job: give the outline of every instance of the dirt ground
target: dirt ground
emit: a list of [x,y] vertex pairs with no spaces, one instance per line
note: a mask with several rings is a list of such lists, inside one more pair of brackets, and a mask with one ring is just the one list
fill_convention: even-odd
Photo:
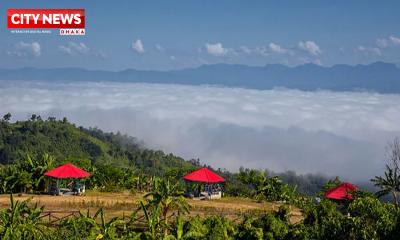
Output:
[[[65,211],[65,213],[57,213],[61,215],[71,211],[85,211],[89,210],[93,215],[100,207],[105,210],[107,218],[111,218],[117,216],[127,216],[137,209],[139,202],[142,198],[143,194],[130,194],[129,192],[115,193],[89,192],[85,196],[61,196],[39,195],[21,194],[23,195],[14,195],[14,200],[23,200],[30,199],[32,205],[36,203],[40,206],[45,206],[44,211]],[[260,213],[266,211],[274,211],[278,209],[281,204],[267,202],[261,203],[250,199],[226,197],[218,200],[196,200],[188,199],[191,209],[191,215],[209,216],[212,215],[221,215],[226,216],[232,219],[237,219],[240,214],[245,213]],[[291,208],[291,222],[295,223],[302,220],[301,212],[295,208]],[[0,207],[3,208],[9,207],[10,195],[0,195]]]

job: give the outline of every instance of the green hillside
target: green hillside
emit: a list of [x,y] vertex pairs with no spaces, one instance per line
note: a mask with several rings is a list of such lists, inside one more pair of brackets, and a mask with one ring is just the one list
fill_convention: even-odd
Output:
[[[54,166],[67,162],[71,162],[88,170],[95,168],[102,171],[105,176],[117,176],[113,180],[117,181],[124,174],[129,175],[127,171],[133,171],[135,175],[142,174],[150,176],[156,175],[161,176],[167,175],[180,176],[202,165],[199,160],[186,161],[180,157],[160,151],[145,148],[136,138],[118,133],[107,133],[97,128],[88,128],[78,127],[71,123],[65,118],[61,120],[50,118],[43,120],[39,115],[34,115],[28,120],[24,121],[10,122],[11,115],[5,115],[0,121],[0,165],[6,166],[25,163],[28,156],[39,163],[43,160],[43,156],[47,154],[55,159]],[[328,179],[322,176],[309,174],[305,175],[298,175],[294,172],[276,173],[268,171],[267,176],[278,176],[285,182],[299,190],[302,194],[313,195],[319,192],[322,186]],[[236,196],[245,196],[248,192],[247,184],[241,183],[238,179],[238,173],[233,173],[220,169],[214,169],[228,181],[225,187],[225,193]]]
[[150,174],[154,174],[161,175],[170,169],[175,167],[184,168],[192,168],[193,164],[179,157],[159,151],[147,149],[134,138],[118,133],[106,133],[96,128],[89,128],[77,127],[73,124],[69,123],[67,119],[59,120],[52,118],[45,120],[36,115],[32,115],[31,119],[24,121],[10,122],[9,117],[5,116],[0,122],[0,164],[7,164],[13,163],[21,159],[25,159],[28,154],[35,158],[47,153],[55,157],[58,163],[69,161],[84,165],[85,161],[98,164],[110,164],[121,167],[133,167],[141,169]]

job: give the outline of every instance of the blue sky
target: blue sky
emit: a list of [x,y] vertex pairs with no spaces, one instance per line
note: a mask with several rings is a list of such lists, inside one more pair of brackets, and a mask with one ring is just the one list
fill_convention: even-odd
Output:
[[[73,1],[56,1],[1,1],[0,6],[2,23],[0,33],[0,68],[36,67],[81,67],[91,69],[120,70],[128,68],[155,70],[167,70],[194,67],[204,64],[225,63],[255,65],[278,63],[289,65],[297,65],[311,62],[328,66],[335,64],[364,64],[376,61],[382,61],[400,64],[400,1],[228,1]],[[6,27],[6,8],[86,8],[86,36],[60,36],[54,29],[52,34],[12,34]]]

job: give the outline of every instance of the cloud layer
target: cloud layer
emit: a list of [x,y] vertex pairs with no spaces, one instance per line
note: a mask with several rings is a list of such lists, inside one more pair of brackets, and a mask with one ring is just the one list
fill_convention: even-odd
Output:
[[39,57],[41,54],[41,45],[37,42],[28,43],[26,42],[21,41],[14,45],[14,50],[10,51],[7,51],[7,54],[11,56],[24,57]]
[[105,130],[124,132],[144,140],[149,146],[178,154],[186,158],[200,158],[203,162],[236,171],[240,166],[256,168],[269,168],[276,171],[293,170],[303,173],[309,172],[343,176],[349,179],[368,179],[382,171],[385,146],[393,137],[400,134],[400,126],[398,122],[400,115],[400,96],[365,93],[304,92],[293,90],[273,90],[265,91],[210,87],[114,83],[77,83],[71,84],[11,82],[2,81],[0,85],[0,108],[3,114],[10,112],[14,114],[14,120],[27,118],[31,113],[39,113],[45,116],[68,117],[71,121],[84,126],[97,126]]
[[301,49],[308,52],[309,53],[316,56],[320,54],[321,52],[321,51],[318,45],[313,41],[304,41],[306,42],[300,41],[298,45],[300,49]]
[[59,46],[59,50],[64,53],[70,55],[85,55],[89,53],[90,49],[88,46],[81,42],[79,43],[72,42],[68,42],[68,44]]
[[217,43],[213,44],[209,43],[206,43],[205,47],[208,54],[219,57],[219,56],[223,56],[227,54],[228,53],[228,49],[224,48],[221,43]]
[[145,52],[144,46],[141,40],[142,39],[138,39],[134,41],[133,41],[131,45],[132,48],[135,52],[140,53],[140,54]]

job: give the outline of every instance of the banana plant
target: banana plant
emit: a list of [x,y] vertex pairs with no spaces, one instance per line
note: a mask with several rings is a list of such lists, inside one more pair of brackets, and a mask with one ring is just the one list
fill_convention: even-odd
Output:
[[46,234],[47,227],[40,221],[40,216],[43,210],[43,206],[39,208],[36,203],[32,208],[27,205],[30,199],[23,201],[15,201],[12,194],[10,196],[10,209],[4,209],[0,211],[0,238],[5,240],[10,239],[41,239],[45,238]]
[[97,224],[95,220],[90,215],[89,209],[86,214],[86,215],[80,212],[79,216],[61,221],[60,226],[61,232],[65,232],[65,235],[70,239],[76,240],[85,239],[89,238],[92,234],[91,233],[97,228]]
[[164,224],[164,235],[167,236],[169,231],[169,219],[172,211],[177,211],[178,214],[183,213],[189,213],[189,209],[190,207],[183,195],[184,193],[179,187],[178,183],[172,184],[169,180],[165,180],[157,178],[154,178],[153,183],[153,190],[144,196],[145,199],[147,199],[148,205],[151,208],[159,208],[161,212],[163,224]]
[[93,218],[96,219],[99,215],[100,217],[100,223],[98,224],[99,230],[98,237],[95,239],[117,239],[118,237],[118,231],[119,229],[122,233],[126,228],[125,222],[121,219],[117,217],[115,217],[108,221],[106,221],[104,210],[101,207],[96,213]]
[[160,222],[160,218],[161,210],[159,206],[155,206],[154,208],[149,209],[149,207],[144,205],[143,201],[140,201],[140,206],[143,211],[145,220],[146,222],[148,231],[144,231],[144,237],[147,239],[156,240],[160,238],[160,227],[161,223]]
[[174,231],[173,229],[172,234],[164,237],[164,240],[197,240],[204,239],[208,231],[208,229],[206,228],[198,217],[193,218],[188,221],[185,221],[182,215],[180,213],[175,220]]

